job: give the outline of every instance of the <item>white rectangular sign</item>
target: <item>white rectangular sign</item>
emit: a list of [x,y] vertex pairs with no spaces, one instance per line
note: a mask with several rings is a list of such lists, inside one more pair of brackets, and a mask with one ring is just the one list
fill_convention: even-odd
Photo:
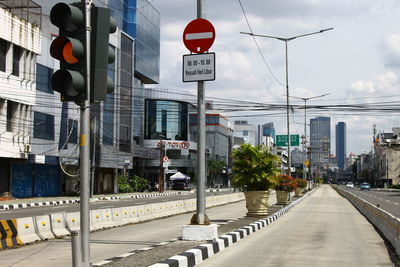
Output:
[[215,53],[203,53],[199,54],[183,55],[183,82],[209,81],[215,80]]

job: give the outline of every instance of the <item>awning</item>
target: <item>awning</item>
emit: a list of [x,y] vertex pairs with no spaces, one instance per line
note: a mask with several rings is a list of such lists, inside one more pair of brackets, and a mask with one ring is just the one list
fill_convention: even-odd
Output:
[[190,177],[189,176],[182,173],[181,172],[177,172],[177,173],[171,176],[170,175],[170,180],[186,179],[190,180]]

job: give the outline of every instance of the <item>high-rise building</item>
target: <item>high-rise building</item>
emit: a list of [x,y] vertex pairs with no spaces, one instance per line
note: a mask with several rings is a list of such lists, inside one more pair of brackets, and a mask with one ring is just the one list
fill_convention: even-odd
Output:
[[346,123],[344,122],[339,122],[336,126],[336,156],[337,164],[340,170],[343,170],[345,166],[346,148],[346,143],[347,139],[346,132]]
[[275,130],[273,122],[268,122],[270,123],[266,123],[262,125],[262,136],[272,137],[274,140],[275,142],[275,135],[276,137]]
[[312,166],[320,166],[329,163],[329,161],[331,150],[330,145],[331,147],[330,121],[330,117],[317,117],[310,120],[310,136],[311,158],[311,162]]

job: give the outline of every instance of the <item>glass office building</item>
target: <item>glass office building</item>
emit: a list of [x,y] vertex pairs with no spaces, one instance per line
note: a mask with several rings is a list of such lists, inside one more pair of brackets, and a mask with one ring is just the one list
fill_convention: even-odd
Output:
[[151,99],[145,101],[145,139],[160,139],[160,137],[165,140],[188,140],[188,103],[162,100],[149,100]]

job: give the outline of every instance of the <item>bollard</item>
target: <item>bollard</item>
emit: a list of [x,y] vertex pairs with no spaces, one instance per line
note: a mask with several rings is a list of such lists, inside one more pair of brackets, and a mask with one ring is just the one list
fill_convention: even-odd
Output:
[[71,234],[72,255],[72,266],[75,267],[81,267],[82,265],[81,242],[80,244],[80,241],[79,232],[75,231],[72,231]]

